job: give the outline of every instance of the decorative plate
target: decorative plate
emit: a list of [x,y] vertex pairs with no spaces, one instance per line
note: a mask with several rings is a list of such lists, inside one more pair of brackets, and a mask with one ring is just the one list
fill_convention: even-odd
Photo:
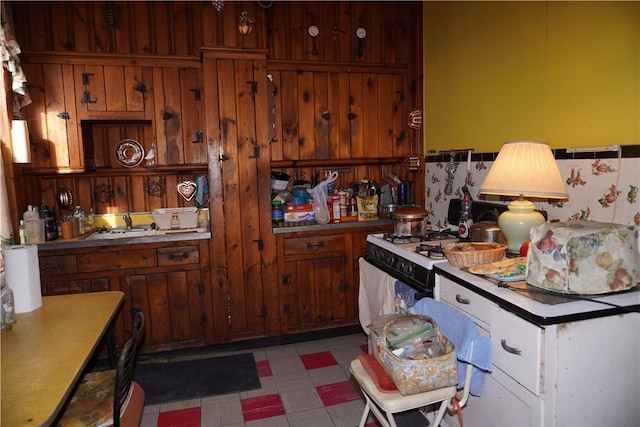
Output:
[[526,276],[526,269],[527,257],[517,257],[487,264],[477,266],[469,267],[469,272],[480,275],[484,275],[497,280],[506,281],[518,281],[525,280]]
[[122,139],[115,147],[114,151],[117,162],[124,167],[135,167],[141,164],[144,159],[144,149],[140,143],[132,139]]

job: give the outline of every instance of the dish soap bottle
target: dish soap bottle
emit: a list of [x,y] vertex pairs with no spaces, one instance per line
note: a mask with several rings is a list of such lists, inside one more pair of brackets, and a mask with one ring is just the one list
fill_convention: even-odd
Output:
[[461,202],[462,210],[460,217],[458,228],[458,235],[461,240],[468,240],[470,236],[470,231],[473,221],[471,212],[472,202],[471,197],[466,194]]

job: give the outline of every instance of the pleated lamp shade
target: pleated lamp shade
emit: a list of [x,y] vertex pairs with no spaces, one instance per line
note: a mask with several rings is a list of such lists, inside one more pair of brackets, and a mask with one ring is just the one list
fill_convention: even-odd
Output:
[[504,144],[480,188],[479,192],[482,194],[544,198],[567,199],[568,195],[564,181],[550,147],[547,143],[535,141],[512,141]]
[[563,200],[568,198],[568,194],[556,161],[548,143],[533,141],[512,141],[504,144],[489,171],[479,190],[480,194],[508,196],[519,197],[508,205],[508,211],[502,213],[498,219],[498,223],[507,240],[508,251],[512,253],[518,253],[521,245],[529,238],[531,228],[545,221],[544,217],[536,211],[534,205],[524,197],[559,199]]

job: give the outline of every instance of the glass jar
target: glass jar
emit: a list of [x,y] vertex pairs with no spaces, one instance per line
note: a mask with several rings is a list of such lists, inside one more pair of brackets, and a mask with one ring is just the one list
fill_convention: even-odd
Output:
[[283,222],[284,220],[284,214],[282,202],[278,200],[273,200],[272,203],[272,210],[271,215],[272,221],[274,224],[278,224]]

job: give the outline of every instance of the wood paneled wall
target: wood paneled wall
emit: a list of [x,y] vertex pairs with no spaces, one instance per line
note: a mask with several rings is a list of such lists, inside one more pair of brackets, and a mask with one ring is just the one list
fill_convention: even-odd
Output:
[[[78,86],[76,64],[97,65],[124,67],[122,79],[126,84],[128,72],[152,89],[144,98],[147,106],[130,105],[131,93],[124,94],[123,112],[139,119],[152,120],[159,164],[198,164],[207,160],[202,145],[191,145],[195,131],[202,129],[207,114],[188,92],[192,87],[205,88],[213,84],[200,76],[202,48],[229,49],[229,53],[252,49],[263,49],[267,52],[267,66],[282,84],[284,73],[294,73],[298,63],[310,66],[302,78],[310,77],[309,90],[330,88],[329,93],[341,93],[343,81],[334,82],[332,71],[350,71],[350,67],[374,67],[373,75],[359,69],[362,81],[347,82],[362,87],[364,104],[361,113],[378,124],[378,128],[349,129],[345,126],[334,126],[330,140],[334,145],[323,143],[327,138],[318,133],[314,110],[302,111],[309,104],[297,99],[297,108],[285,98],[280,99],[282,113],[296,113],[297,117],[287,117],[288,123],[298,126],[305,137],[315,139],[314,146],[299,144],[297,152],[287,152],[284,143],[276,147],[273,160],[304,158],[345,158],[367,156],[401,156],[409,152],[422,152],[422,133],[406,127],[406,112],[422,106],[422,2],[262,1],[225,1],[223,10],[217,11],[210,1],[13,1],[9,3],[12,10],[16,37],[24,54],[27,77],[34,86],[33,95],[41,106],[52,107],[49,97],[60,105],[75,88],[75,100],[69,103],[71,118],[65,125],[54,123],[55,118],[47,113],[47,131],[61,138],[39,138],[45,145],[36,146],[35,164],[15,169],[52,168],[58,166],[85,167],[80,119],[107,119],[111,106],[105,105],[102,111],[92,111],[100,105],[86,105],[77,99],[87,87]],[[96,181],[105,180],[118,192],[140,194],[146,191],[145,178],[134,174],[126,179],[115,175],[79,178],[32,173],[17,173],[15,185],[23,196],[18,197],[16,212],[21,213],[26,203],[51,203],[52,189],[63,184],[90,198]],[[380,105],[393,105],[395,81],[386,79],[397,69],[408,70],[404,106],[395,115],[375,117]],[[390,171],[400,174],[399,165],[363,165],[352,168],[347,180],[368,176],[378,178]],[[193,114],[182,114],[180,128],[159,131],[167,105],[181,105],[184,112],[186,102]],[[182,202],[134,197],[132,203],[118,204],[117,209],[153,208],[163,203]],[[376,138],[390,143],[371,145],[367,132],[388,133],[387,128],[407,129],[404,142],[399,145],[399,133]],[[168,189],[183,179],[191,179],[199,170],[163,174]],[[239,18],[244,11],[255,20],[253,31],[243,36],[237,29]],[[364,97],[370,81],[390,90],[373,93],[371,100]],[[402,177],[416,181],[416,194],[423,193],[423,171],[416,175]],[[111,91],[117,78],[105,71],[104,76]],[[179,78],[156,78],[161,70],[166,70]],[[52,83],[49,68],[65,75]],[[307,30],[312,24],[318,28],[318,37],[312,37]],[[366,38],[357,38],[357,28],[366,29]],[[279,137],[284,140],[283,122],[278,129]],[[376,81],[378,72],[387,73],[382,81]],[[195,82],[185,89],[180,86],[186,80]],[[145,149],[150,149],[151,141],[145,136]],[[204,134],[204,141],[219,136]],[[338,108],[348,107],[343,98]],[[67,146],[60,145],[59,140],[67,140]],[[181,60],[185,68],[174,64]],[[89,84],[99,83],[95,77]]]
[[[210,1],[124,1],[108,2],[101,1],[43,2],[19,1],[11,2],[17,38],[24,52],[48,51],[53,52],[103,53],[145,55],[198,56],[200,47],[253,48],[269,49],[269,60],[279,60],[384,64],[411,64],[421,52],[422,2],[304,1],[265,1],[226,1],[222,11],[217,11]],[[256,21],[252,32],[244,36],[236,29],[243,10]],[[314,25],[320,30],[316,38],[309,36],[308,28]],[[356,29],[361,27],[366,30],[366,37],[362,40],[356,36]],[[109,17],[113,17],[113,27],[108,27]]]

